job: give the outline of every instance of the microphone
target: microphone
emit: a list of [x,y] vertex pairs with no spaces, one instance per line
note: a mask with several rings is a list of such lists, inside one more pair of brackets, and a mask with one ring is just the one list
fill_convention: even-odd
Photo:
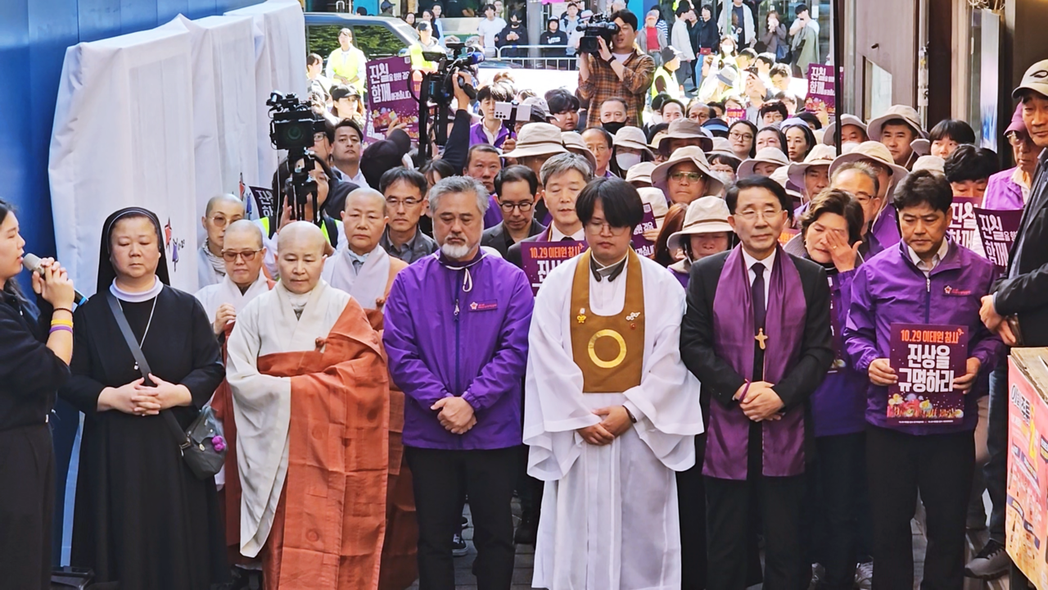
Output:
[[[44,276],[44,269],[40,266],[41,260],[38,256],[30,253],[24,254],[22,263],[25,268],[30,271],[36,273],[42,277]],[[74,290],[74,303],[79,306],[86,302],[87,298],[77,290]]]

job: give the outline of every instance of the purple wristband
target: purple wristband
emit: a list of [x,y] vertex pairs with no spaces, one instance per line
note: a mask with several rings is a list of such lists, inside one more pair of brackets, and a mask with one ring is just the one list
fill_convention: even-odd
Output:
[[72,335],[73,331],[72,327],[63,325],[56,325],[51,327],[49,331],[49,335],[54,333],[57,331],[67,331]]

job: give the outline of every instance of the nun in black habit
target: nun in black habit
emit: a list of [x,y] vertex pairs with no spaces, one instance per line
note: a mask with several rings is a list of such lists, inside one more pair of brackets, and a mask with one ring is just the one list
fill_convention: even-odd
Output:
[[[173,433],[166,426],[159,412],[171,412],[184,428],[189,426],[224,377],[219,348],[203,309],[193,296],[170,287],[164,252],[163,232],[155,214],[143,208],[126,208],[114,213],[105,221],[100,248],[97,293],[77,311],[71,379],[59,394],[85,414],[75,505],[71,565],[92,568],[101,587],[128,590],[207,590],[214,584],[229,580],[214,480],[198,480],[184,462]],[[105,296],[109,293],[115,296],[150,366],[156,387],[144,387],[138,366],[119,329]]]

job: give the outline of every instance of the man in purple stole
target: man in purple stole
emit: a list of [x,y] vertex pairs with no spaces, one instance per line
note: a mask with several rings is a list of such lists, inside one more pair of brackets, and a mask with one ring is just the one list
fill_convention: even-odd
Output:
[[758,510],[762,516],[766,553],[764,584],[765,590],[792,590],[802,586],[800,530],[805,464],[811,449],[810,429],[806,424],[809,397],[821,382],[833,360],[828,281],[825,270],[817,264],[785,253],[776,241],[788,220],[789,197],[781,186],[767,178],[757,177],[741,180],[730,188],[725,199],[731,214],[729,221],[742,244],[733,250],[702,259],[693,265],[681,333],[681,359],[712,394],[703,473],[706,479],[707,524],[709,569],[706,588],[713,590],[742,590],[747,587],[747,567],[756,557],[756,548],[746,540]]

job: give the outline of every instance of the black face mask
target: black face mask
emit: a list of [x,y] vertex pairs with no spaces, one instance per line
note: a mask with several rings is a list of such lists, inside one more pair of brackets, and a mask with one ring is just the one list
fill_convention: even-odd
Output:
[[606,122],[602,123],[602,127],[607,131],[613,135],[615,135],[617,132],[619,130],[628,124],[624,122]]

